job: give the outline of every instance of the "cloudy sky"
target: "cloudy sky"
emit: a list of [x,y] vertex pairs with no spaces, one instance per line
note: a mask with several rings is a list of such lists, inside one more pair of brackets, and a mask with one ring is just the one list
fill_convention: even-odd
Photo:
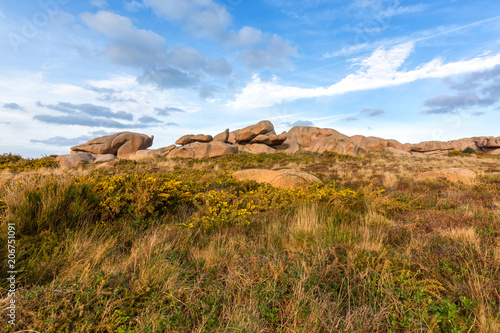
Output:
[[271,119],[278,131],[287,130],[295,124],[334,128],[348,135],[362,134],[413,142],[428,140],[444,140],[483,135],[499,136],[500,108],[500,2],[488,0],[435,0],[431,1],[383,0],[181,0],[126,0],[122,1],[28,0],[0,2],[0,153],[11,152],[33,157],[54,153],[67,153],[70,147],[98,136],[124,131],[133,131],[155,136],[154,148],[167,146],[184,134],[216,134],[228,128],[237,129],[264,119]]

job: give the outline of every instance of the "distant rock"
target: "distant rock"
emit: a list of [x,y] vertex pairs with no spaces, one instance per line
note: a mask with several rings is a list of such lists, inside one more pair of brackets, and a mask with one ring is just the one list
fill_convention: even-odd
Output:
[[287,136],[286,132],[284,132],[279,135],[273,134],[268,135],[264,134],[261,134],[257,136],[251,140],[251,143],[259,143],[264,144],[269,146],[273,146],[280,145],[286,140]]
[[84,144],[72,147],[71,150],[75,152],[85,152],[93,154],[112,154],[121,157],[125,157],[134,154],[136,151],[148,148],[152,145],[154,137],[153,136],[149,137],[144,134],[129,132],[120,132],[115,134],[101,137],[91,140]]
[[478,175],[473,171],[468,169],[458,168],[451,168],[447,169],[443,169],[441,170],[424,172],[418,175],[417,180],[434,179],[445,179],[452,182],[461,182],[469,184],[475,181]]
[[264,144],[256,143],[252,143],[254,144],[238,145],[237,145],[239,153],[240,152],[245,152],[253,154],[260,154],[262,153],[271,154],[276,152],[276,149],[273,148]]
[[475,139],[477,146],[481,148],[496,149],[500,148],[500,137],[494,137],[490,136],[492,137],[481,137],[475,138]]
[[199,159],[218,157],[234,154],[238,152],[238,147],[218,141],[213,141],[208,143],[203,143],[197,142],[173,149],[168,155],[168,157],[192,158]]
[[155,156],[166,156],[174,149],[178,147],[175,145],[169,145],[171,146],[156,149],[148,150],[150,149],[137,151],[135,155],[132,157],[135,159],[152,158]]
[[216,135],[213,140],[215,141],[219,141],[224,143],[228,142],[229,134],[229,129],[226,129],[225,131]]
[[[329,140],[330,148],[327,149],[333,149],[331,145],[332,141],[343,139],[353,142],[348,136],[344,135],[337,131],[332,129],[304,126],[293,126],[286,134],[286,140],[282,144],[275,147],[276,149],[284,151],[288,153],[295,153],[301,150],[317,151],[322,150],[317,142],[311,149],[310,145],[319,140],[329,137],[335,137]],[[327,150],[330,151],[334,150]]]
[[249,170],[244,170],[233,173],[232,177],[237,180],[241,181],[248,180],[253,180],[259,183],[267,183],[274,187],[283,188],[290,188],[295,189],[299,187],[305,188],[309,185],[317,182],[322,183],[320,179],[310,174],[292,169],[273,171],[274,170],[256,169],[247,169]]
[[86,162],[90,163],[94,162],[95,158],[90,153],[78,152],[79,153],[75,153],[67,155],[60,155],[55,159],[58,163],[60,168],[63,169],[69,169],[77,166],[82,162]]
[[366,154],[366,149],[358,145],[353,141],[349,138],[342,135],[332,135],[312,141],[309,144],[304,150],[320,153],[329,152],[334,152],[353,156],[358,155],[362,155]]
[[209,142],[213,140],[213,136],[201,134],[193,135],[189,134],[191,135],[185,135],[180,138],[176,141],[176,144],[181,145],[185,145],[196,142]]
[[500,155],[500,149],[496,149],[489,151],[488,154],[495,155]]
[[448,141],[453,150],[458,151],[462,151],[466,149],[467,148],[471,148],[475,150],[476,151],[481,151],[481,150],[477,145],[474,139],[472,138],[462,138],[464,139],[454,140]]
[[116,156],[112,154],[97,154],[92,156],[95,158],[94,163],[99,162],[105,162],[110,161],[116,159]]
[[[273,124],[269,121],[265,120],[253,125],[251,125],[244,128],[238,130],[234,132],[234,142],[248,142],[250,141],[259,135],[264,134],[275,134]],[[231,139],[231,134],[230,137]]]
[[408,152],[403,150],[397,149],[393,147],[388,147],[384,148],[384,151],[396,154],[408,155],[412,155]]
[[453,150],[453,146],[449,143],[448,142],[436,141],[425,141],[418,144],[415,144],[411,146],[410,151],[415,152],[416,152],[428,155],[442,154],[446,154],[449,152]]

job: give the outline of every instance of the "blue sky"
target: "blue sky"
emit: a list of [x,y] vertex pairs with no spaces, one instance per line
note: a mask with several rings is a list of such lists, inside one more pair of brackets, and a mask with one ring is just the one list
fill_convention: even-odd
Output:
[[54,153],[67,153],[70,147],[95,137],[122,131],[133,131],[155,136],[154,149],[169,145],[182,135],[202,133],[214,135],[228,128],[237,129],[264,119],[271,119],[279,133],[297,124],[334,128],[348,135],[361,134],[391,138],[410,143],[428,140],[446,140],[475,136],[499,136],[500,106],[500,2],[488,0],[468,1],[454,0],[420,1],[374,0],[337,1],[333,0],[144,0],[110,1],[40,0],[42,1],[0,2],[0,153],[11,152],[34,157]]

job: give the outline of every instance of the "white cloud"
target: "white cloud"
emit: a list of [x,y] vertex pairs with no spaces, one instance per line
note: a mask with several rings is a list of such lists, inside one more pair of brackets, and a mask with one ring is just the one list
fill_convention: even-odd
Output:
[[171,22],[179,22],[187,29],[197,36],[201,37],[206,35],[213,36],[220,36],[232,22],[231,16],[224,7],[211,0],[145,0],[144,3],[149,7],[159,16],[164,18]]
[[249,26],[245,26],[238,31],[230,29],[232,22],[232,16],[224,7],[212,0],[144,0],[145,5],[153,9],[157,16],[161,17],[172,23],[178,23],[197,37],[209,37],[223,44],[233,47],[245,49],[238,53],[236,58],[249,68],[253,70],[260,70],[268,68],[286,68],[290,67],[289,57],[298,57],[297,48],[289,41],[278,36],[263,32],[259,29]]
[[93,0],[89,3],[94,6],[102,9],[103,8],[107,6],[108,6],[108,5],[107,1],[103,0]]
[[270,81],[264,82],[259,76],[254,75],[251,81],[234,100],[227,104],[238,109],[247,109],[267,107],[284,102],[307,98],[339,95],[350,92],[376,89],[404,84],[427,78],[442,78],[452,75],[483,70],[491,68],[500,63],[500,54],[489,56],[480,56],[473,59],[446,63],[442,59],[437,58],[410,71],[399,70],[414,48],[413,43],[405,43],[388,50],[379,48],[368,57],[357,61],[359,68],[355,73],[347,76],[338,82],[328,87],[306,88],[287,86],[279,84],[277,78]]

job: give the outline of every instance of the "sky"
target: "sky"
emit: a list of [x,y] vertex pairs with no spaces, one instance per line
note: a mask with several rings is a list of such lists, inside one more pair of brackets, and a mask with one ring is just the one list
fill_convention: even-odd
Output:
[[10,152],[32,157],[68,153],[70,147],[100,136],[125,131],[144,133],[155,137],[152,149],[168,146],[184,134],[218,134],[227,128],[234,130],[266,119],[272,121],[278,133],[297,125],[333,128],[347,135],[375,136],[412,143],[430,140],[448,140],[476,136],[499,136],[500,110],[500,2],[488,0],[436,0],[430,1],[364,0],[345,1],[335,0],[91,0],[0,1],[0,154]]

